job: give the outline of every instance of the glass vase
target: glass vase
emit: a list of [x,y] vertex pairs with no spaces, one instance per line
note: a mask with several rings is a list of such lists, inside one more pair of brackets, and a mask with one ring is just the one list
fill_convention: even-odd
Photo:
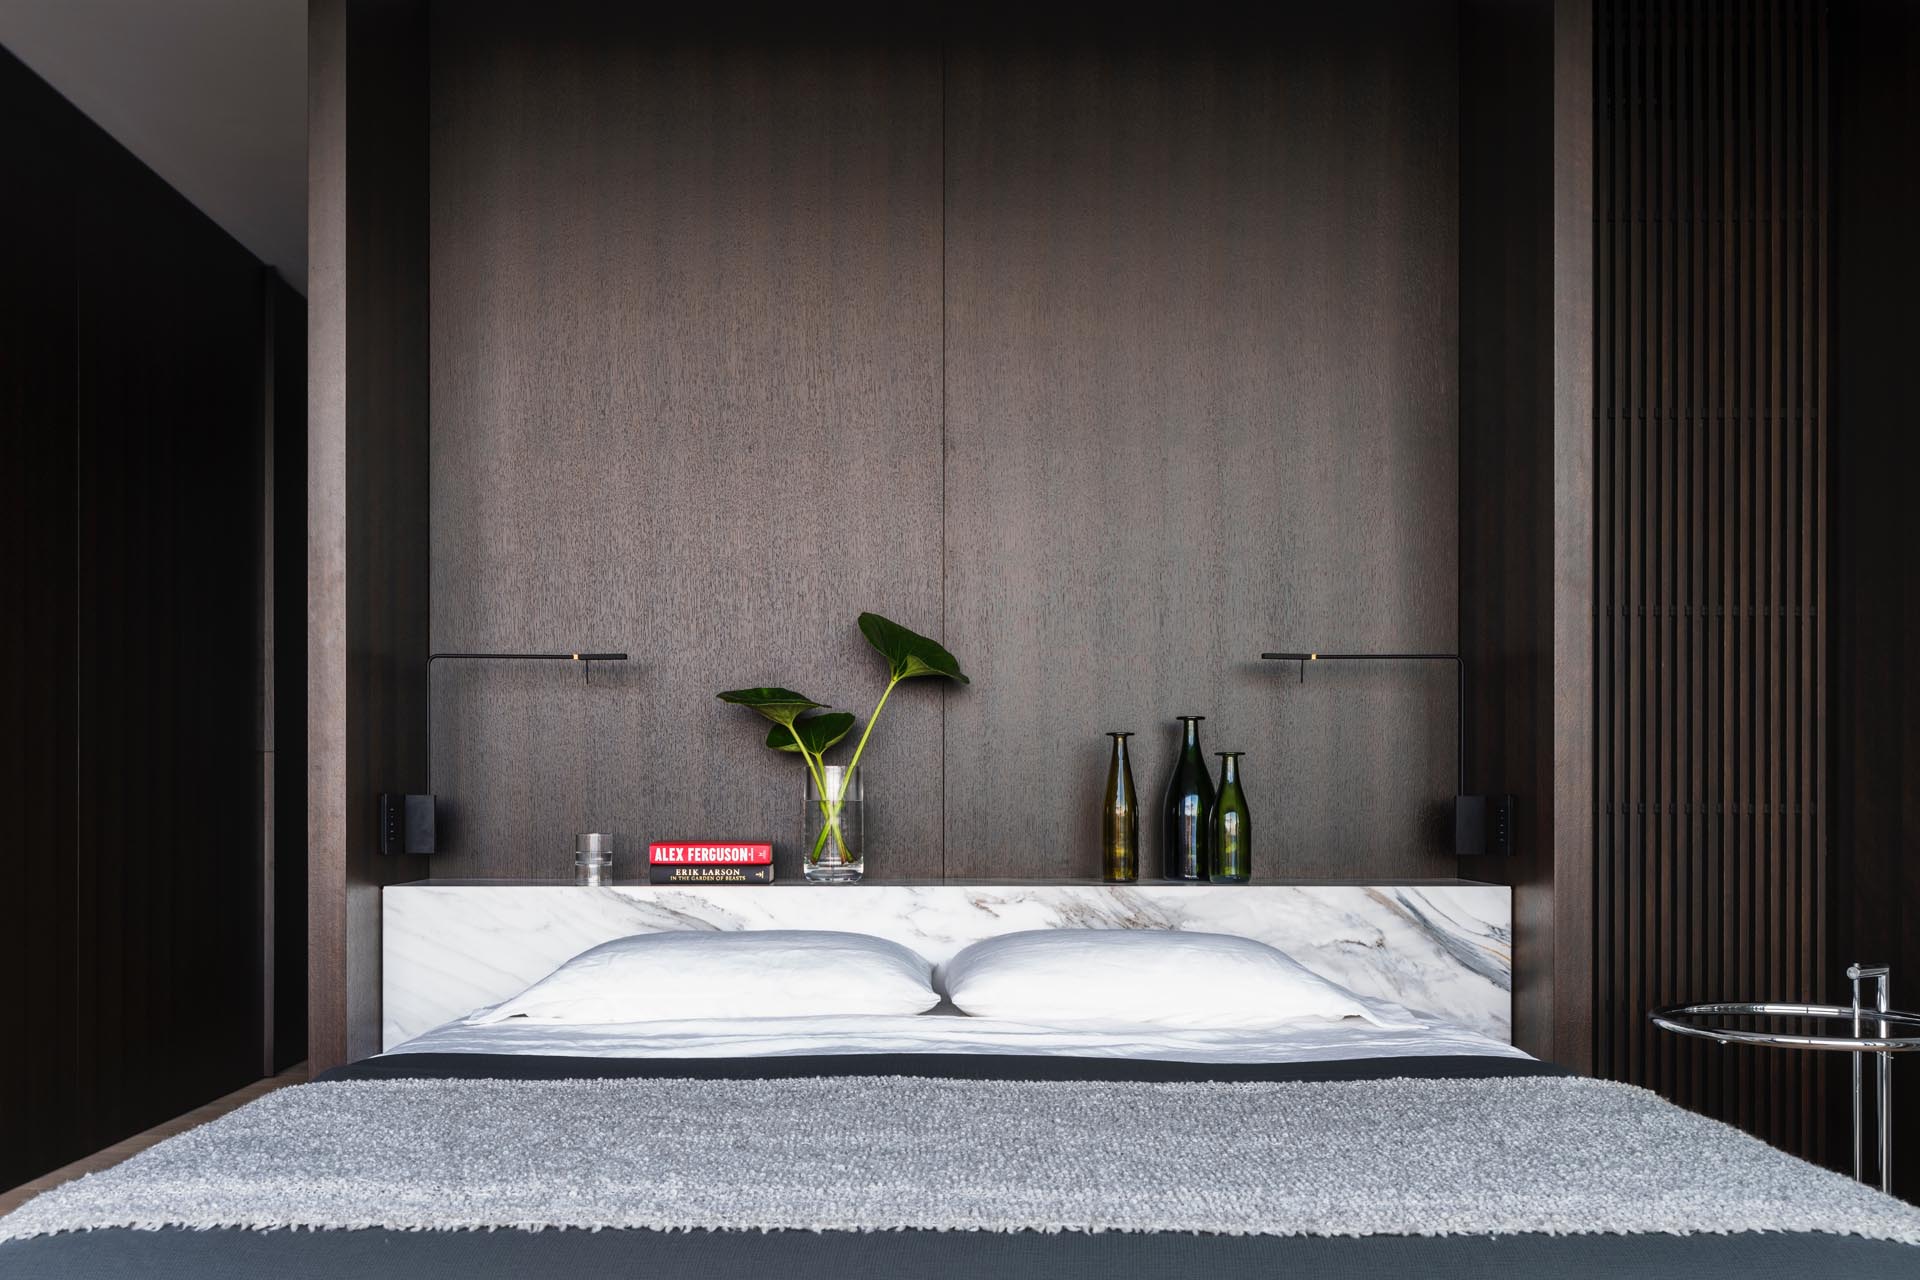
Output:
[[1216,752],[1223,760],[1221,777],[1212,815],[1212,843],[1213,861],[1210,878],[1213,883],[1247,883],[1251,877],[1251,821],[1239,774],[1240,752]]
[[1126,741],[1132,734],[1124,732],[1108,732],[1113,744],[1106,788],[1102,800],[1103,880],[1112,883],[1131,883],[1138,879],[1138,809]]
[[1215,797],[1211,777],[1200,750],[1197,728],[1204,716],[1178,716],[1183,728],[1183,743],[1169,777],[1164,808],[1163,835],[1163,876],[1170,881],[1207,882],[1210,870],[1210,817]]
[[843,884],[857,883],[864,875],[864,829],[863,774],[840,765],[825,765],[818,779],[808,770],[805,788],[802,855],[803,878],[812,883]]

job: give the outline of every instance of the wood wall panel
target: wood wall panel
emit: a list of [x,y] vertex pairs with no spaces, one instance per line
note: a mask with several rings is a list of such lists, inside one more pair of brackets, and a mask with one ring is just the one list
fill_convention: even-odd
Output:
[[424,5],[398,0],[314,0],[309,10],[308,612],[309,1060],[316,1071],[379,1050],[380,886],[425,875],[426,859],[379,855],[375,803],[381,791],[418,792],[426,789],[425,666],[428,649],[427,157]]
[[1591,7],[1583,0],[1473,0],[1461,7],[1460,640],[1468,684],[1468,790],[1516,796],[1515,856],[1462,867],[1467,874],[1503,879],[1515,887],[1515,1039],[1526,1050],[1577,1069],[1590,1069],[1591,805],[1591,226]]
[[1327,11],[1292,6],[1204,35],[1185,22],[1057,34],[1006,23],[953,35],[946,75],[945,182],[946,639],[977,682],[946,701],[946,871],[955,876],[1098,875],[1097,797],[1106,766],[1105,729],[1133,729],[1147,875],[1160,873],[1158,808],[1180,713],[1205,714],[1204,749],[1244,748],[1260,876],[1452,875],[1449,802],[1455,786],[1451,670],[1323,667],[1299,685],[1292,669],[1257,661],[1263,649],[1453,649],[1456,624],[1456,31],[1450,6],[1373,3]]
[[[571,876],[573,832],[611,829],[619,838],[616,874],[637,874],[649,839],[772,838],[781,876],[797,876],[802,774],[795,760],[764,750],[765,722],[714,700],[720,689],[781,683],[866,716],[885,679],[854,623],[869,608],[938,637],[942,624],[940,59],[935,41],[849,33],[812,14],[800,32],[668,21],[607,5],[490,3],[437,7],[432,40],[433,643],[441,651],[626,649],[635,661],[592,672],[535,664],[439,664],[434,675],[434,780],[445,824],[435,875]],[[923,685],[897,692],[865,755],[875,873],[888,878],[941,875],[941,690]]]
[[1826,7],[1815,0],[1770,0],[1765,4],[1600,0],[1596,36],[1596,239],[1598,403],[1596,461],[1598,855],[1596,861],[1597,1070],[1644,1084],[1817,1159],[1828,1153],[1822,1056],[1733,1051],[1653,1031],[1645,1013],[1658,1005],[1702,999],[1807,1001],[1834,995],[1827,936],[1831,884],[1825,811],[1826,397],[1827,74]]
[[[1835,921],[1825,977],[1830,998],[1840,999],[1839,972],[1850,962],[1890,964],[1896,1007],[1914,1008],[1920,965],[1913,915],[1920,898],[1920,676],[1914,668],[1914,640],[1920,633],[1920,522],[1914,518],[1912,485],[1920,470],[1920,435],[1913,428],[1913,310],[1920,288],[1920,168],[1915,165],[1914,123],[1920,116],[1920,9],[1899,0],[1847,0],[1832,7],[1832,225],[1829,464],[1830,468],[1831,582],[1827,640],[1832,679],[1830,714]],[[1895,1062],[1895,1192],[1920,1201],[1920,1109],[1912,1102],[1916,1067],[1904,1054]]]

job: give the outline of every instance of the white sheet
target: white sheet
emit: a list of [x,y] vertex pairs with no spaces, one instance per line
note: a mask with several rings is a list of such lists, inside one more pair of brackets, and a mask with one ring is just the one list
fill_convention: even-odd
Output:
[[937,1013],[912,1016],[854,1016],[712,1020],[562,1026],[511,1021],[487,1025],[448,1024],[396,1047],[389,1054],[441,1052],[598,1057],[682,1058],[915,1053],[1025,1054],[1229,1063],[1293,1062],[1382,1057],[1457,1055],[1529,1057],[1508,1043],[1390,1005],[1380,1005],[1396,1025],[1381,1027],[1356,1019],[1305,1019],[1262,1029],[1183,1029],[1123,1024],[1080,1024],[1070,1027],[1051,1027]]

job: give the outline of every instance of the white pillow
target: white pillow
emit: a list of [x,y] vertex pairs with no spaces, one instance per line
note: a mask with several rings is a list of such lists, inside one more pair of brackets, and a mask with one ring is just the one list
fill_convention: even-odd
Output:
[[863,934],[824,931],[772,930],[735,932],[655,932],[625,937],[589,949],[506,1003],[475,1012],[463,1021],[473,1026],[517,1018],[543,1023],[580,1024],[664,1020],[866,1014],[918,1014],[938,1004],[929,962],[900,944]]
[[1156,930],[1057,929],[1014,933],[976,942],[959,953],[944,969],[944,989],[954,1005],[969,1015],[1052,1025],[1083,1022],[1127,1023],[1186,1028],[1264,1028],[1301,1018],[1359,1018],[1385,1026],[1354,994],[1312,973],[1275,948],[1247,938],[1219,934]]

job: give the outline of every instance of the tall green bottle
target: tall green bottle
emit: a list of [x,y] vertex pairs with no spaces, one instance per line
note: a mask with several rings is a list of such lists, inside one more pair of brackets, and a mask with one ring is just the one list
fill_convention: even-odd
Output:
[[1138,811],[1126,740],[1133,734],[1125,732],[1108,732],[1114,746],[1102,805],[1103,877],[1107,882],[1128,883],[1136,881],[1139,873],[1139,852]]
[[1179,716],[1184,728],[1184,743],[1174,765],[1166,793],[1163,829],[1163,876],[1169,881],[1206,882],[1210,867],[1210,842],[1209,819],[1214,800],[1214,789],[1198,743],[1198,725],[1204,716]]
[[1214,854],[1209,876],[1213,883],[1246,883],[1251,877],[1251,830],[1250,813],[1241,787],[1238,765],[1242,752],[1217,752],[1223,761],[1220,784],[1210,819]]

